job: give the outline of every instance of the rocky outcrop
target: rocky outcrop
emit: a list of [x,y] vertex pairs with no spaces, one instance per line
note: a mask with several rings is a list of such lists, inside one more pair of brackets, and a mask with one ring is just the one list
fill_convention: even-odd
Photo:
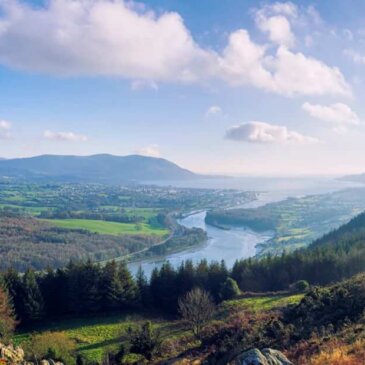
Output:
[[[1,343],[0,344],[0,364],[5,363],[3,364],[16,365],[34,365],[33,363],[25,361],[25,357],[23,349],[19,347],[14,347],[13,345],[9,345],[7,346]],[[50,359],[48,360],[41,360],[40,365],[63,365],[63,363],[54,361]]]
[[0,359],[5,361],[11,364],[20,364],[24,363],[24,352],[21,348],[17,347],[14,348],[13,345],[5,346],[4,344],[0,343]]
[[288,360],[284,354],[279,351],[268,348],[261,350],[257,349],[253,349],[244,352],[240,354],[231,360],[227,365],[295,365]]

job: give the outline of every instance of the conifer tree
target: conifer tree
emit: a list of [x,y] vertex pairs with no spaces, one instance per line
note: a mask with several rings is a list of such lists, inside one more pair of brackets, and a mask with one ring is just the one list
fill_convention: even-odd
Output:
[[22,296],[23,313],[24,317],[23,318],[24,321],[32,321],[37,320],[42,318],[44,314],[44,303],[42,294],[38,284],[36,275],[33,270],[27,270],[23,277],[22,283],[22,287],[23,297]]

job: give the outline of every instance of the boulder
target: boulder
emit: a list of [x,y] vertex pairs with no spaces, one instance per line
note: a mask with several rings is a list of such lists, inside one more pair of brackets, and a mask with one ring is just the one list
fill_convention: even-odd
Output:
[[[11,344],[7,346],[1,343],[0,344],[0,360],[5,360],[6,365],[7,364],[16,365],[35,365],[31,362],[28,362],[24,360],[24,353],[23,349],[19,347],[15,347]],[[41,360],[39,365],[62,365],[64,364],[60,362],[56,362],[52,360]]]
[[293,365],[293,363],[288,360],[284,354],[279,351],[268,348],[261,350],[255,348],[244,352],[238,355],[231,360],[227,365]]

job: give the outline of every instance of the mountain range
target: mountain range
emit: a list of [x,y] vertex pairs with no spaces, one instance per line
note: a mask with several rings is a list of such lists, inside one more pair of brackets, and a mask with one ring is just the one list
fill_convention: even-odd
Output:
[[23,179],[35,181],[89,182],[108,183],[142,182],[162,180],[187,180],[196,179],[203,176],[194,173],[175,164],[165,159],[137,155],[119,156],[104,154],[99,154],[88,156],[44,155],[26,158],[6,159],[0,159],[0,176],[11,178]]

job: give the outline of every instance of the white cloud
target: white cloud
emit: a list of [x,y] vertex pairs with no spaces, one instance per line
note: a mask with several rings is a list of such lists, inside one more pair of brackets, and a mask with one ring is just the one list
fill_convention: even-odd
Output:
[[206,117],[213,116],[217,115],[222,113],[222,108],[220,106],[214,105],[210,107],[209,107],[206,112],[205,115]]
[[145,11],[132,6],[122,0],[73,0],[51,0],[43,7],[32,7],[16,0],[10,2],[2,0],[0,8],[3,12],[0,25],[0,60],[3,64],[22,69],[59,75],[114,75],[137,79],[170,80],[189,81],[194,76],[191,70],[194,66],[195,58],[204,57],[204,52],[197,47],[179,15],[173,12],[166,12],[159,16],[149,11]]
[[283,45],[290,47],[294,45],[295,41],[295,37],[292,31],[290,22],[288,18],[297,18],[297,6],[290,2],[284,3],[280,3],[278,2],[273,4],[264,6],[254,12],[256,25],[263,32],[268,34],[270,40],[276,44]]
[[274,71],[272,76],[274,80],[274,87],[277,92],[289,95],[299,94],[306,95],[326,95],[324,94],[350,96],[351,90],[340,70],[336,67],[330,67],[324,63],[314,58],[308,57],[299,52],[295,54],[283,46],[278,48],[276,56],[269,61],[272,68],[273,66]]
[[263,122],[255,121],[251,121],[249,122],[243,123],[233,126],[226,131],[226,138],[231,140],[244,142],[259,143],[295,143],[299,144],[310,143],[315,143],[319,141],[315,138],[305,136],[297,132],[289,130],[286,126],[275,125]]
[[312,104],[307,102],[302,105],[302,109],[308,113],[311,117],[330,123],[337,125],[336,128],[339,131],[344,131],[344,128],[349,125],[356,125],[360,123],[360,119],[358,115],[347,105],[343,103],[336,103],[329,105]]
[[161,153],[158,145],[157,144],[153,144],[141,148],[134,152],[136,153],[136,154],[145,156],[154,157],[160,157],[161,155]]
[[156,88],[156,82],[205,83],[210,80],[222,80],[231,85],[241,86],[246,85],[289,96],[298,94],[331,95],[350,95],[350,88],[339,70],[315,59],[307,57],[301,53],[293,53],[287,48],[294,40],[289,24],[285,20],[296,16],[297,9],[293,3],[275,3],[260,10],[266,20],[261,26],[268,32],[271,41],[280,45],[272,56],[270,48],[252,41],[248,32],[242,28],[229,34],[227,46],[220,52],[203,49],[194,40],[179,14],[172,12],[165,12],[158,15],[134,3],[121,0],[49,0],[44,7],[32,7],[18,0],[8,1],[0,0],[0,63],[10,67],[35,72],[66,76],[78,75],[115,76],[133,80],[131,87],[135,90],[145,86]]
[[43,137],[48,140],[60,141],[71,142],[85,142],[88,140],[87,136],[82,135],[73,133],[74,132],[54,132],[49,130],[45,130],[43,134]]
[[11,138],[11,135],[10,130],[12,125],[11,124],[9,121],[1,120],[0,121],[0,139],[7,139]]
[[299,52],[297,53],[291,51],[284,46],[280,46],[277,50],[275,56],[267,56],[265,47],[254,43],[246,30],[240,30],[231,34],[228,45],[219,60],[220,68],[219,76],[231,85],[238,86],[248,84],[269,91],[290,96],[301,94],[304,95],[343,95],[347,96],[351,94],[351,89],[339,69],[335,67],[330,67],[324,63],[314,58],[308,57]]

